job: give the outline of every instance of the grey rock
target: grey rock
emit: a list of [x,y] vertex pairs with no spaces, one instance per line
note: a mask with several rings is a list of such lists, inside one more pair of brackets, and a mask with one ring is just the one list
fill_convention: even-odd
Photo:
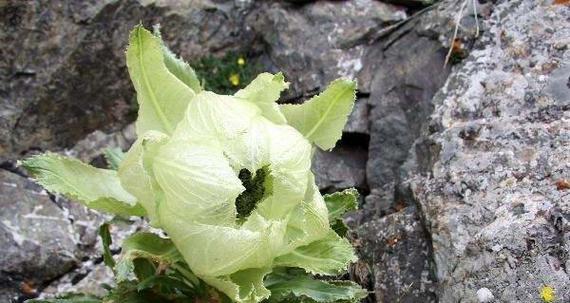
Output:
[[480,303],[486,303],[491,302],[494,300],[494,296],[491,291],[487,288],[484,287],[477,290],[477,297]]
[[140,21],[148,27],[157,23],[162,24],[163,36],[172,49],[187,59],[195,59],[208,54],[218,54],[241,45],[248,45],[248,31],[242,24],[244,7],[234,7],[233,1],[215,4],[208,0],[185,2],[123,0],[119,1],[71,1],[62,3],[57,1],[10,1],[0,6],[0,20],[2,27],[0,34],[0,44],[11,46],[0,48],[0,162],[13,159],[30,149],[53,150],[71,146],[86,135],[96,130],[108,132],[120,129],[133,120],[135,112],[134,93],[126,70],[124,54],[130,30]]
[[[97,296],[103,296],[107,293],[106,289],[102,287],[102,284],[113,285],[114,283],[112,270],[102,263],[97,264],[93,264],[90,262],[85,262],[82,268],[76,271],[74,275],[68,275],[63,278],[56,281],[47,287],[42,292],[42,298],[48,298],[53,297],[59,294],[72,292],[89,294]],[[74,284],[78,274],[85,276]]]
[[[444,84],[451,70],[449,65],[445,67],[445,59],[453,34],[453,25],[464,1],[446,0],[421,11],[408,20],[376,34],[373,46],[368,49],[364,56],[364,68],[360,73],[360,77],[369,79],[370,87],[364,89],[371,92],[368,98],[369,112],[368,116],[370,131],[369,153],[367,165],[367,181],[372,193],[366,199],[361,219],[383,216],[392,212],[396,209],[412,203],[410,199],[401,197],[406,190],[401,188],[400,172],[408,157],[410,149],[419,136],[433,109],[432,98]],[[461,20],[462,31],[457,37],[468,45],[475,37],[476,22],[469,22],[475,18],[466,12]]]
[[374,278],[374,292],[377,302],[438,302],[435,294],[436,284],[431,268],[431,245],[425,237],[425,232],[414,207],[407,207],[401,211],[381,218],[372,220],[360,226],[357,230],[358,242],[361,246],[359,252],[362,260],[371,265]]
[[77,158],[84,162],[88,163],[93,162],[101,158],[106,150],[110,148],[118,148],[125,152],[129,149],[136,139],[136,136],[134,123],[133,123],[126,126],[124,129],[109,133],[105,133],[99,130],[89,134],[79,141],[72,147],[64,152],[68,155]]
[[570,105],[570,66],[566,66],[556,69],[549,77],[549,82],[547,92],[556,100],[558,104],[562,106],[566,105],[566,106]]
[[393,4],[397,5],[401,5],[410,7],[415,8],[428,6],[433,4],[438,0],[385,0],[384,2]]
[[[283,71],[287,79],[291,84],[290,90],[284,99],[295,99],[324,89],[329,82],[341,76],[352,78],[358,76],[358,72],[364,67],[362,59],[367,45],[367,36],[385,27],[387,23],[403,20],[406,16],[405,12],[397,7],[377,1],[367,0],[359,1],[317,1],[301,6],[276,2],[267,2],[254,14],[250,15],[249,21],[255,32],[259,33],[267,51],[268,60],[274,70]],[[359,79],[363,88],[367,86],[362,84],[366,79]]]
[[381,37],[365,55],[364,63],[367,68],[361,72],[372,76],[369,101],[370,107],[370,138],[369,161],[367,165],[367,178],[371,188],[379,188],[393,182],[398,182],[398,168],[403,164],[414,141],[419,136],[422,125],[428,118],[433,108],[431,100],[439,88],[443,86],[449,72],[449,68],[443,68],[447,49],[440,40],[451,28],[445,25],[455,18],[456,1],[446,1],[416,16],[399,27]]
[[359,98],[356,102],[352,111],[349,117],[346,125],[343,131],[346,133],[369,134],[369,106],[367,98]]
[[554,46],[570,34],[570,12],[566,6],[527,0],[499,1],[492,15],[485,24],[488,29],[464,63],[456,68],[444,86],[434,98],[435,110],[422,136],[411,151],[403,178],[407,178],[432,239],[438,285],[438,296],[441,302],[478,302],[477,291],[482,287],[488,288],[498,302],[538,302],[540,288],[547,285],[555,289],[558,302],[570,301],[569,232],[570,200],[567,189],[557,187],[556,182],[570,179],[570,113],[563,87],[553,91],[552,83],[563,83],[568,74],[569,50]]
[[[66,273],[57,279],[53,281],[46,287],[41,292],[40,298],[52,298],[63,293],[74,292],[84,293],[99,296],[106,294],[103,284],[114,285],[115,282],[113,273],[102,261],[102,245],[100,241],[96,241],[95,249],[91,249],[88,254],[82,257],[83,261],[80,266]],[[112,252],[116,252],[120,251],[121,244],[125,238],[142,229],[149,230],[150,228],[147,222],[141,219],[134,219],[130,222],[121,222],[117,221],[110,225],[113,243],[110,247]],[[91,218],[91,222],[93,222],[94,231],[85,234],[95,236],[101,223],[106,220],[110,220],[112,217],[99,214],[95,219]],[[85,221],[90,220],[83,217]],[[104,220],[97,220],[102,218]]]
[[[11,296],[16,294],[22,283],[33,287],[37,287],[49,280],[56,278],[77,265],[78,261],[76,254],[77,247],[72,224],[61,209],[49,199],[48,195],[33,183],[22,177],[0,169],[0,234],[0,271],[2,275],[2,285],[0,293],[7,294]],[[4,302],[9,302],[5,295]]]
[[365,176],[365,169],[367,158],[367,151],[365,147],[361,146],[345,145],[342,140],[332,151],[326,152],[319,149],[315,151],[312,163],[312,168],[315,173],[316,183],[321,191],[329,192],[333,192],[352,187],[366,191],[367,187]]

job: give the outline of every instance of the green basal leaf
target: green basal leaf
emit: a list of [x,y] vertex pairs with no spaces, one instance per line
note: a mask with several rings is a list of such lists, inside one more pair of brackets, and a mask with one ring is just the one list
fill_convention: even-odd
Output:
[[115,264],[110,248],[110,246],[112,243],[112,237],[111,237],[109,229],[110,225],[107,223],[100,225],[99,232],[99,234],[102,240],[103,250],[103,258],[104,264],[112,269],[114,268]]
[[357,190],[353,188],[344,190],[344,191],[326,195],[323,196],[329,213],[329,220],[341,219],[344,214],[349,211],[353,211],[358,209],[358,200],[359,194]]
[[109,148],[104,151],[104,156],[109,165],[109,169],[116,170],[117,170],[120,164],[124,158],[125,157],[125,153],[119,148]]
[[137,285],[137,290],[141,291],[145,289],[151,289],[156,287],[160,288],[160,292],[164,294],[169,294],[174,295],[179,291],[188,292],[192,292],[192,287],[184,282],[183,280],[171,276],[161,275],[153,275],[142,281]]
[[204,281],[222,291],[231,299],[235,302],[252,303],[260,302],[270,296],[270,292],[264,285],[264,278],[272,269],[263,268],[259,269],[253,268],[250,269],[239,271],[231,275],[220,277],[203,277]]
[[160,266],[166,267],[184,260],[172,242],[168,239],[164,239],[153,233],[140,232],[132,235],[123,241],[123,250],[122,255],[115,267],[116,279],[117,283],[128,281],[134,281],[137,277],[137,269],[134,261],[138,258],[147,259]]
[[271,121],[277,124],[285,124],[287,121],[281,112],[277,103],[275,102],[279,99],[281,92],[289,87],[289,83],[285,82],[283,74],[281,73],[274,75],[267,73],[261,73],[247,87],[237,92],[234,96],[251,102],[257,105],[261,110],[264,116]]
[[166,45],[162,39],[160,32],[160,25],[155,25],[153,29],[154,35],[161,40],[162,44],[162,48],[164,57],[164,62],[168,70],[181,81],[189,87],[196,93],[202,92],[202,87],[194,69],[186,62],[175,55]]
[[310,141],[319,147],[323,150],[329,150],[333,148],[342,135],[342,131],[352,110],[356,97],[356,82],[344,79],[337,79],[331,83],[325,91],[300,105],[290,104],[279,105],[281,110],[290,125],[294,127]]
[[323,239],[315,241],[307,245],[295,249],[293,252],[276,258],[274,264],[275,266],[286,267],[296,267],[304,269],[311,274],[330,275],[337,275],[345,272],[349,264],[357,260],[352,246],[347,239],[341,238],[335,232],[330,231],[327,237]]
[[342,219],[342,217],[346,212],[356,210],[358,207],[358,200],[359,194],[357,190],[353,188],[351,188],[343,191],[323,196],[329,213],[329,219],[331,223],[332,228],[339,236],[344,237],[347,233],[349,229],[348,228]]
[[121,187],[116,171],[96,168],[83,163],[75,159],[51,153],[45,153],[45,154],[34,156],[24,160],[20,163],[33,177],[36,181],[49,191],[67,196],[72,199],[78,200],[90,208],[122,216],[141,216],[145,214],[144,209],[137,203],[135,198]]
[[137,283],[132,281],[120,282],[115,288],[113,288],[110,292],[104,299],[103,303],[153,303],[157,302],[172,303],[181,303],[185,301],[170,300],[170,298],[161,295],[151,290],[147,289],[140,291],[137,290]]
[[368,295],[367,291],[363,289],[356,283],[349,281],[326,281],[318,280],[301,271],[281,268],[282,269],[275,269],[265,280],[265,286],[271,291],[271,295],[267,302],[272,303],[287,302],[294,303],[312,303],[316,302],[321,303],[330,303],[334,302],[343,303],[354,303],[359,302]]
[[186,107],[195,94],[193,90],[170,71],[166,65],[163,43],[160,39],[139,25],[131,32],[127,52],[127,65],[131,79],[137,92],[137,98],[139,105],[139,114],[136,124],[137,135],[141,136],[151,130],[159,131],[168,134],[172,133],[179,121],[183,118]]
[[102,299],[95,296],[84,294],[68,294],[58,298],[50,299],[34,299],[24,301],[27,303],[103,303]]
[[349,228],[344,222],[342,219],[337,219],[333,221],[331,221],[331,227],[334,232],[341,237],[345,237],[350,229]]

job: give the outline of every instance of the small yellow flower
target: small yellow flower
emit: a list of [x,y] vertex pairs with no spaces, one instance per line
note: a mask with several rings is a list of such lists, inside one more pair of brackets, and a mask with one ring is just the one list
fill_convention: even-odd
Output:
[[237,63],[240,67],[241,66],[245,65],[245,59],[243,57],[239,57],[237,61]]
[[540,298],[546,303],[550,303],[554,302],[555,298],[555,293],[554,288],[546,285],[540,289]]
[[235,74],[231,74],[229,78],[230,83],[234,86],[238,86],[240,83],[240,79],[239,74],[233,73]]

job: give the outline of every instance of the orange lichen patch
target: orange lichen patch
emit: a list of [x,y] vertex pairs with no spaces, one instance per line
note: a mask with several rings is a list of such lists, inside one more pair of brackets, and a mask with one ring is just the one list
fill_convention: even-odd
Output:
[[24,281],[20,283],[20,290],[24,295],[31,296],[36,294],[37,292],[38,291],[34,288],[32,283],[30,282]]
[[402,210],[407,206],[404,200],[398,200],[394,206],[393,207],[396,212],[398,212]]
[[453,41],[451,48],[452,46],[452,54],[455,55],[461,55],[464,53],[465,47],[461,39],[457,38]]
[[553,4],[562,5],[570,6],[570,0],[554,0]]
[[402,238],[398,235],[391,237],[386,240],[386,242],[390,247],[394,247],[401,239]]
[[562,190],[570,189],[570,181],[569,181],[565,179],[561,179],[555,182],[557,189],[561,191]]

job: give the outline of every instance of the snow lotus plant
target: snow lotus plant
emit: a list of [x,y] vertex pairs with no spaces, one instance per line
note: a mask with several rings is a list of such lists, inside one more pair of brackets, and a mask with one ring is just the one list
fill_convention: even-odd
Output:
[[[191,67],[171,53],[162,42],[157,30],[154,34],[138,26],[131,32],[127,55],[127,66],[137,94],[139,113],[136,123],[137,140],[126,154],[110,157],[116,170],[95,168],[70,158],[48,153],[25,159],[22,164],[40,184],[50,191],[68,196],[93,209],[121,216],[146,216],[153,227],[162,229],[168,238],[149,233],[136,233],[124,242],[122,256],[116,264],[107,249],[104,260],[114,268],[118,285],[131,285],[130,296],[138,296],[145,291],[148,296],[163,295],[161,301],[186,302],[205,302],[177,300],[201,295],[198,285],[204,284],[235,302],[356,302],[367,294],[356,285],[346,281],[327,282],[314,279],[312,275],[339,276],[355,258],[352,246],[343,236],[345,231],[340,218],[344,211],[356,208],[356,190],[350,190],[324,197],[319,192],[310,168],[313,148],[332,149],[340,137],[355,100],[355,82],[344,79],[335,80],[324,92],[301,105],[277,104],[280,93],[288,87],[282,74],[262,73],[246,87],[232,96],[220,95],[204,90]],[[121,291],[116,291],[101,302],[121,302]],[[137,259],[147,260],[143,266]]]

